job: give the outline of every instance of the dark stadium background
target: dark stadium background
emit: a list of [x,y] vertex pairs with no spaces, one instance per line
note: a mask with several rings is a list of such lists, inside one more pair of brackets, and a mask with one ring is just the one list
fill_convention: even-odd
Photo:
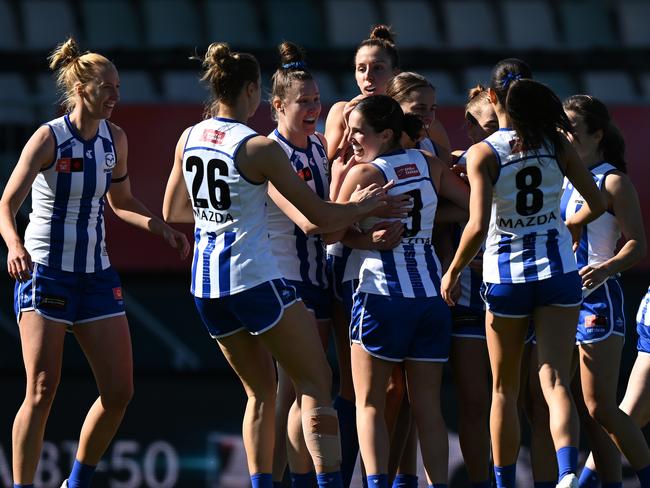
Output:
[[[129,172],[134,192],[158,215],[175,143],[182,129],[200,119],[207,91],[198,85],[199,63],[187,59],[195,52],[202,54],[210,41],[228,41],[235,49],[253,52],[260,60],[266,85],[276,65],[276,44],[286,38],[306,47],[309,64],[319,84],[323,100],[323,120],[331,103],[356,95],[352,66],[355,46],[367,36],[372,23],[390,23],[396,31],[403,69],[423,72],[438,89],[439,116],[450,135],[453,148],[466,148],[462,105],[465,90],[479,82],[488,82],[490,66],[502,57],[519,56],[529,62],[537,78],[549,84],[562,98],[574,93],[589,93],[607,102],[628,143],[628,169],[640,195],[647,227],[650,222],[650,170],[646,155],[650,124],[650,3],[646,0],[265,0],[0,0],[0,184],[3,188],[24,143],[38,124],[59,114],[53,79],[47,70],[46,55],[69,34],[75,34],[83,49],[96,50],[113,59],[120,72],[122,101],[111,119],[126,130],[130,141]],[[189,294],[189,260],[182,262],[156,238],[128,227],[111,216],[107,220],[109,253],[122,278],[134,345],[136,393],[117,438],[95,480],[94,486],[129,487],[246,486],[239,431],[245,398],[235,378],[200,323]],[[66,349],[63,377],[48,426],[37,486],[57,487],[69,468],[82,419],[97,392],[82,354],[70,336]],[[0,283],[0,487],[10,487],[10,427],[25,390],[17,328],[12,309],[12,283],[5,274]],[[628,326],[620,386],[623,390],[635,353],[634,311],[650,280],[650,259],[623,276]],[[451,437],[457,430],[452,376],[446,375],[444,402]],[[267,104],[262,104],[251,125],[264,135],[273,128]],[[466,476],[458,458],[451,459],[450,487],[467,486]],[[520,453],[520,482],[529,481],[527,451]],[[24,230],[30,208],[27,201],[17,219]],[[0,246],[0,259],[4,261],[7,248]],[[632,486],[631,471],[625,484]]]

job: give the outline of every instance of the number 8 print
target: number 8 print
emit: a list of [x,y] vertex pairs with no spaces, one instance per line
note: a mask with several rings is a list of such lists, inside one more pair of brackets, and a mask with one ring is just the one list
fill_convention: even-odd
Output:
[[[516,186],[519,191],[516,196],[516,210],[520,215],[527,216],[536,214],[543,208],[543,192],[538,188],[542,182],[542,174],[540,168],[533,166],[523,169],[516,174]],[[529,203],[529,194],[531,198]]]

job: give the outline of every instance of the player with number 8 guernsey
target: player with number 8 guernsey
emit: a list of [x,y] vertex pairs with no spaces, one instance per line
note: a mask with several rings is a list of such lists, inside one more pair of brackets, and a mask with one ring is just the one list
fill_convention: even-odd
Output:
[[[559,468],[559,488],[577,488],[578,419],[569,388],[577,316],[582,299],[581,284],[572,250],[572,241],[577,242],[583,225],[598,217],[605,209],[604,199],[570,143],[562,133],[572,133],[572,127],[557,96],[546,86],[532,80],[530,68],[520,59],[507,59],[495,65],[488,94],[497,114],[500,129],[467,152],[467,170],[471,188],[470,217],[455,256],[441,283],[443,298],[451,305],[455,304],[453,293],[462,270],[476,254],[484,240],[483,270],[487,344],[493,377],[492,405],[490,419],[496,482],[498,487],[515,487],[515,467],[520,444],[517,405],[520,366],[530,317],[535,325],[540,383],[553,421],[550,426]],[[585,198],[586,205],[565,224],[560,216],[560,204],[565,174]]]

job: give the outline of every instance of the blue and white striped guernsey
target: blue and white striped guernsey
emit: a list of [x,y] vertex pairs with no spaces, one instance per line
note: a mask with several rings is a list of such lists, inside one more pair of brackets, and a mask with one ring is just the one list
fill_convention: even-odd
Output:
[[646,294],[641,301],[637,314],[636,318],[637,326],[650,327],[650,287],[649,287]]
[[258,184],[250,182],[239,172],[235,162],[237,151],[246,140],[257,135],[252,129],[234,120],[217,117],[203,121],[191,128],[183,153],[183,173],[191,200],[195,219],[195,242],[192,269],[191,293],[199,298],[217,298],[235,294],[273,279],[281,278],[276,259],[271,251],[266,214],[267,183]]
[[399,245],[391,251],[356,250],[352,253],[359,259],[359,284],[358,291],[374,294],[413,298],[438,296],[440,285],[440,264],[431,242],[434,221],[438,200],[437,193],[432,182],[427,161],[419,150],[400,150],[389,154],[382,155],[371,163],[382,172],[386,181],[395,180],[395,185],[389,190],[389,194],[408,194],[412,196],[414,205],[405,222],[405,232]]
[[110,185],[112,173],[117,161],[117,157],[109,125],[106,120],[100,121],[98,132],[91,140],[84,140],[70,121],[67,114],[47,123],[57,145],[52,163],[38,174],[32,186],[32,210],[25,234],[25,246],[34,262],[65,271],[90,273],[100,271],[110,266],[105,242],[104,213],[104,197]]
[[[459,279],[461,293],[456,303],[461,306],[466,307],[476,312],[480,312],[485,310],[485,305],[480,293],[481,286],[483,281],[481,273],[473,270],[468,266],[461,271]],[[457,227],[458,231],[454,237],[454,246],[458,247],[464,226]],[[459,158],[457,164],[466,165],[466,151]],[[480,248],[483,250],[484,246]]]
[[[279,268],[284,278],[320,287],[327,288],[326,260],[326,251],[321,235],[307,235],[288,217],[279,208],[272,200],[268,197],[268,226],[272,250],[278,261]],[[328,200],[329,184],[326,171],[328,161],[325,150],[317,135],[308,136],[308,145],[306,149],[296,147],[280,134],[276,128],[268,137],[278,142],[287,155],[295,171],[308,186],[323,200]]]
[[538,281],[576,270],[576,262],[572,250],[571,236],[561,217],[560,206],[564,176],[553,150],[548,143],[536,150],[521,151],[515,130],[501,129],[482,141],[489,145],[495,154],[499,167],[499,174],[494,184],[490,222],[483,262],[483,280],[488,283],[521,283]]
[[[598,265],[608,260],[616,254],[617,243],[621,236],[620,228],[616,218],[609,210],[583,228],[580,244],[576,254],[578,269],[588,265]],[[564,221],[579,211],[584,204],[584,199],[565,177],[564,190],[561,203],[561,214]],[[598,188],[602,189],[606,176],[617,169],[607,162],[601,162],[589,168]]]

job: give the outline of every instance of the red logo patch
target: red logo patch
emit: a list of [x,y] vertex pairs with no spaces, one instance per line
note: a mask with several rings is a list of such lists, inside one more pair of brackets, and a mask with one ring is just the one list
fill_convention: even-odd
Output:
[[604,327],[607,326],[607,317],[603,315],[591,315],[586,317],[585,318],[585,327],[593,327],[600,326]]
[[61,158],[57,160],[55,170],[60,173],[64,173],[79,172],[83,171],[83,158]]
[[420,176],[421,174],[418,169],[416,164],[409,164],[395,168],[396,176],[397,174],[398,179],[403,179],[413,177]]
[[308,166],[297,171],[298,176],[304,181],[309,181],[313,179],[312,171]]
[[116,300],[123,300],[122,288],[120,287],[116,287],[112,289],[115,301]]
[[225,137],[225,133],[217,130],[211,129],[204,129],[204,130],[200,139],[201,141],[205,141],[216,145],[220,145]]

